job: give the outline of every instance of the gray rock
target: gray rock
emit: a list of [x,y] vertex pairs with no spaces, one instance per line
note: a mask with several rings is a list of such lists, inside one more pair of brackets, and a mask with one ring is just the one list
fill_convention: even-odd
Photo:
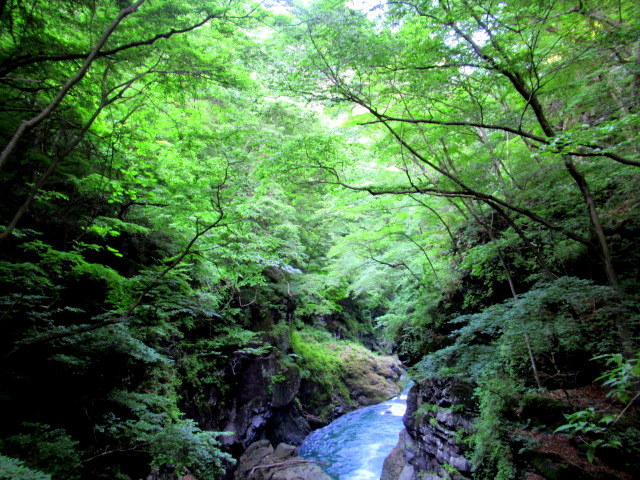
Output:
[[284,365],[275,354],[259,357],[242,354],[232,360],[233,378],[232,389],[229,393],[229,406],[224,409],[218,409],[219,417],[207,419],[202,422],[210,429],[228,431],[234,434],[222,437],[222,441],[229,451],[241,452],[257,440],[267,438],[275,443],[282,442],[300,444],[309,433],[310,428],[303,414],[294,401],[300,389],[301,378],[299,370],[295,365]]
[[273,392],[271,396],[271,404],[275,407],[281,407],[290,404],[296,396],[299,390],[301,382],[301,378],[298,367],[293,365],[282,368],[279,374],[285,379],[272,383]]
[[282,443],[277,446],[275,450],[267,440],[261,440],[250,445],[239,460],[234,480],[332,480],[317,464],[310,463],[297,456],[297,447]]
[[[383,468],[380,480],[399,480],[404,471],[409,467],[407,455],[408,451],[407,439],[408,435],[406,429],[404,429],[400,432],[398,443],[385,459],[383,464]],[[406,477],[410,480],[413,477]],[[404,473],[405,477],[408,474]]]
[[[406,413],[403,419],[406,429],[400,436],[398,444],[385,460],[381,480],[415,480],[419,479],[436,480],[441,479],[466,480],[471,478],[471,466],[465,455],[465,447],[457,443],[456,439],[458,431],[469,431],[476,415],[474,400],[472,395],[473,386],[458,380],[435,378],[421,385],[415,384],[408,396]],[[414,415],[424,403],[430,405],[422,415]],[[455,467],[458,473],[451,473],[451,467]]]
[[398,477],[398,480],[413,480],[415,475],[414,468],[412,465],[405,465],[405,466]]
[[316,465],[312,464],[301,464],[276,470],[268,480],[331,480],[331,478]]
[[295,446],[283,443],[280,443],[276,448],[272,456],[275,462],[282,462],[297,456],[298,450]]
[[268,440],[262,440],[251,444],[239,459],[234,478],[236,480],[243,480],[253,478],[258,479],[251,472],[254,467],[265,463],[270,456],[274,453],[274,449]]

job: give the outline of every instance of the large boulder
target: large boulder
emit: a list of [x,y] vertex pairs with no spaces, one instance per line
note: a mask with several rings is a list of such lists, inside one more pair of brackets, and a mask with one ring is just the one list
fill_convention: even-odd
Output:
[[398,359],[393,357],[376,355],[364,348],[354,344],[343,349],[339,354],[345,368],[345,383],[349,391],[350,396],[356,408],[380,403],[400,393],[402,389],[399,381],[404,371]]
[[250,445],[239,460],[235,475],[234,480],[332,480],[317,464],[297,456],[297,447],[282,443],[275,448],[266,440],[261,440]]

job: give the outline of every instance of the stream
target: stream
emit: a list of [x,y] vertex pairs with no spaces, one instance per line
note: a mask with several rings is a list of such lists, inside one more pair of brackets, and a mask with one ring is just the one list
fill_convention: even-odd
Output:
[[328,425],[310,434],[299,448],[299,455],[304,458],[326,463],[321,467],[335,480],[379,480],[385,458],[395,446],[398,440],[398,436],[403,427],[402,417],[406,409],[406,399],[410,385],[399,396],[379,404],[361,408],[340,417]]

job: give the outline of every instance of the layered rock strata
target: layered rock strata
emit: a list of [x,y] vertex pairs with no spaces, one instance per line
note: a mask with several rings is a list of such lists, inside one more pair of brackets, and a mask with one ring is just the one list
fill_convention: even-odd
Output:
[[405,429],[401,432],[398,444],[385,460],[381,480],[436,480],[441,479],[466,480],[471,478],[471,467],[459,438],[470,430],[475,414],[471,385],[457,380],[435,378],[421,385],[416,384],[410,391],[407,400],[407,410],[403,418]]

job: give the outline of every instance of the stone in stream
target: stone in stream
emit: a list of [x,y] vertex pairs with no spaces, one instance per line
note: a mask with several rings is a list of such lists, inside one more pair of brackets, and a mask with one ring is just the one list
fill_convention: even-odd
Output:
[[297,456],[297,447],[282,443],[274,449],[269,440],[260,440],[250,445],[239,460],[234,480],[332,480],[329,476],[323,472],[319,466]]

